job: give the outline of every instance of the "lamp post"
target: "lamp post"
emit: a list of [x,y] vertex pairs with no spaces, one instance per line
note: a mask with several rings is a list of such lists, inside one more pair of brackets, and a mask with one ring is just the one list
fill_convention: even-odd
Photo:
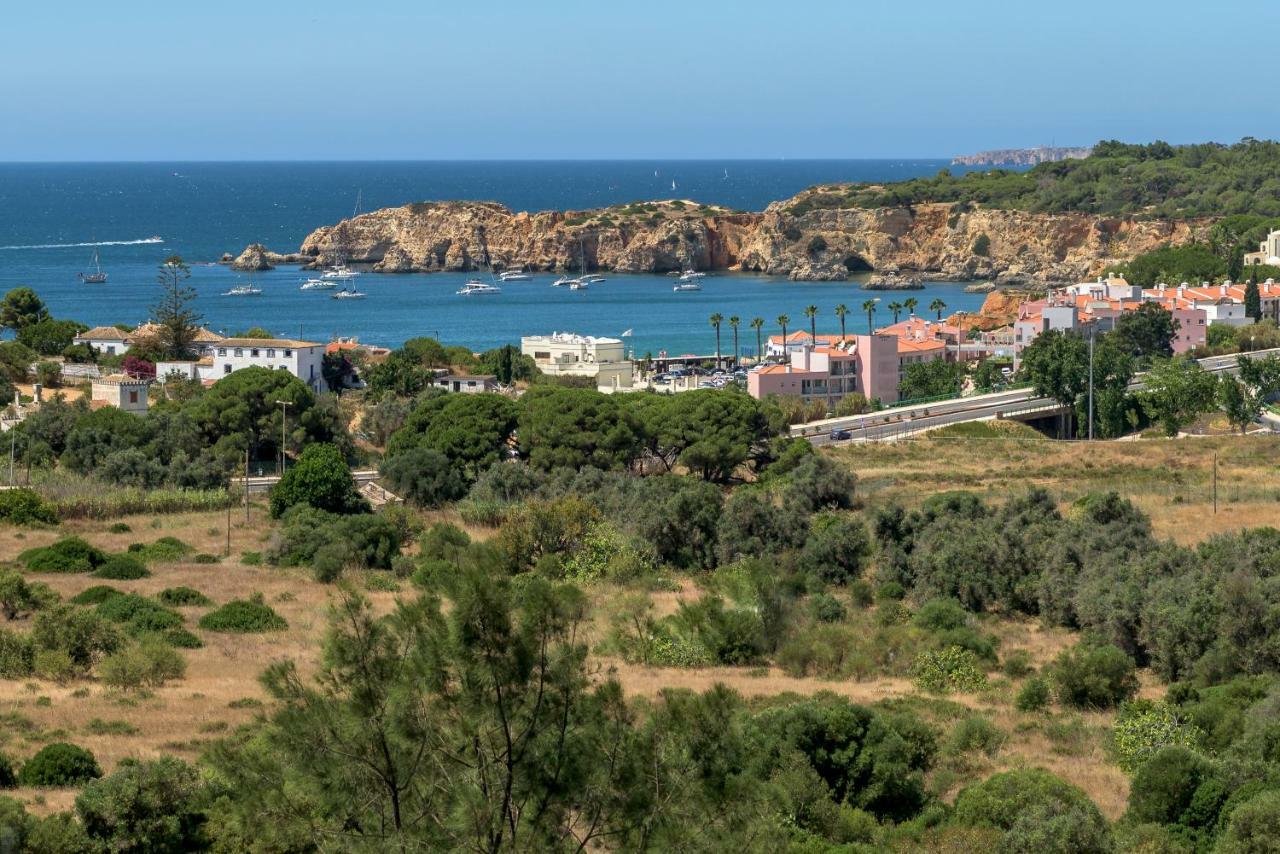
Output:
[[1088,400],[1088,438],[1091,442],[1094,437],[1094,419],[1093,415],[1094,409],[1094,359],[1095,327],[1092,323],[1090,326],[1089,347],[1089,377]]
[[290,401],[282,400],[277,400],[274,402],[282,407],[282,422],[281,435],[280,458],[280,474],[282,478],[284,476],[286,464],[287,424],[287,411],[289,406],[292,405]]

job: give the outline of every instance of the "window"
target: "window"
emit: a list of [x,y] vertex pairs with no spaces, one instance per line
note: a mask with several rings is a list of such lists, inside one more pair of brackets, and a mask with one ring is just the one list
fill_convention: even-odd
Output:
[[229,364],[224,364],[224,375],[232,373],[232,366]]
[[136,404],[138,401],[138,391],[129,391],[129,402],[132,404]]
[[115,354],[115,345],[107,345],[105,349],[108,354]]
[[217,355],[224,358],[227,354],[227,350],[224,346],[223,348],[218,348]]
[[234,357],[243,357],[243,348],[234,348]]
[[258,348],[252,348],[250,354],[252,358],[256,358],[260,356],[260,352]]
[[267,358],[275,358],[276,353],[274,348],[267,348]]
[[280,370],[288,370],[288,366],[283,364],[279,365],[277,369]]
[[283,356],[286,358],[291,358],[293,354],[292,355],[292,350],[286,348],[283,352]]

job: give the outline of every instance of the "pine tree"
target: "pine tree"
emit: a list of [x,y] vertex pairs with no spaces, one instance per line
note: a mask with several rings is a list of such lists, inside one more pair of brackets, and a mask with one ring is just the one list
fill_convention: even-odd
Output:
[[154,322],[161,327],[161,346],[169,358],[182,359],[194,355],[194,344],[199,330],[200,316],[192,307],[196,297],[196,290],[184,282],[191,277],[189,267],[179,255],[168,257],[159,268],[157,279],[163,290],[160,301],[150,309]]

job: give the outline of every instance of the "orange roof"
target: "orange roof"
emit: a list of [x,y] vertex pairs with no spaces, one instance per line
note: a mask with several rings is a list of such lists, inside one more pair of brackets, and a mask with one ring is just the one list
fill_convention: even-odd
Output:
[[947,347],[947,343],[936,340],[915,340],[907,338],[900,338],[898,341],[898,352],[921,352],[943,350]]

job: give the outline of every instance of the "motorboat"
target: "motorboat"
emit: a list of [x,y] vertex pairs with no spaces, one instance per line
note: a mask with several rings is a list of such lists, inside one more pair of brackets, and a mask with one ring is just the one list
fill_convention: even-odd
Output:
[[500,288],[494,285],[478,280],[469,280],[462,288],[457,291],[458,295],[470,296],[481,295],[496,295],[502,292]]
[[568,286],[570,290],[588,290],[590,282],[585,279],[586,278],[571,282]]
[[99,251],[95,248],[92,255],[92,262],[96,272],[89,273],[80,273],[79,278],[83,283],[90,284],[98,284],[105,283],[108,278],[108,274],[101,269]]
[[337,288],[337,280],[327,280],[315,278],[310,278],[301,284],[299,290],[331,290]]
[[606,277],[599,274],[587,274],[580,277],[581,280],[589,284],[597,284],[606,281]]
[[349,268],[344,264],[338,264],[330,267],[323,272],[319,278],[342,282],[348,282],[358,277],[360,273]]
[[691,281],[681,281],[673,286],[673,292],[686,292],[701,291],[702,289],[701,285],[696,281],[689,280]]
[[363,292],[356,291],[352,288],[345,288],[334,293],[331,298],[336,299],[362,299],[367,295]]
[[705,278],[706,274],[692,269],[686,269],[677,277],[677,281],[682,282],[687,282],[694,281]]
[[249,284],[242,284],[232,288],[223,294],[225,296],[256,296],[262,294],[262,289]]
[[552,286],[555,287],[563,287],[567,286],[571,287],[575,284],[581,282],[581,279],[567,276],[562,276],[553,281]]
[[499,277],[502,282],[519,281],[527,281],[531,279],[530,275],[519,268],[511,270],[505,271],[499,274]]

